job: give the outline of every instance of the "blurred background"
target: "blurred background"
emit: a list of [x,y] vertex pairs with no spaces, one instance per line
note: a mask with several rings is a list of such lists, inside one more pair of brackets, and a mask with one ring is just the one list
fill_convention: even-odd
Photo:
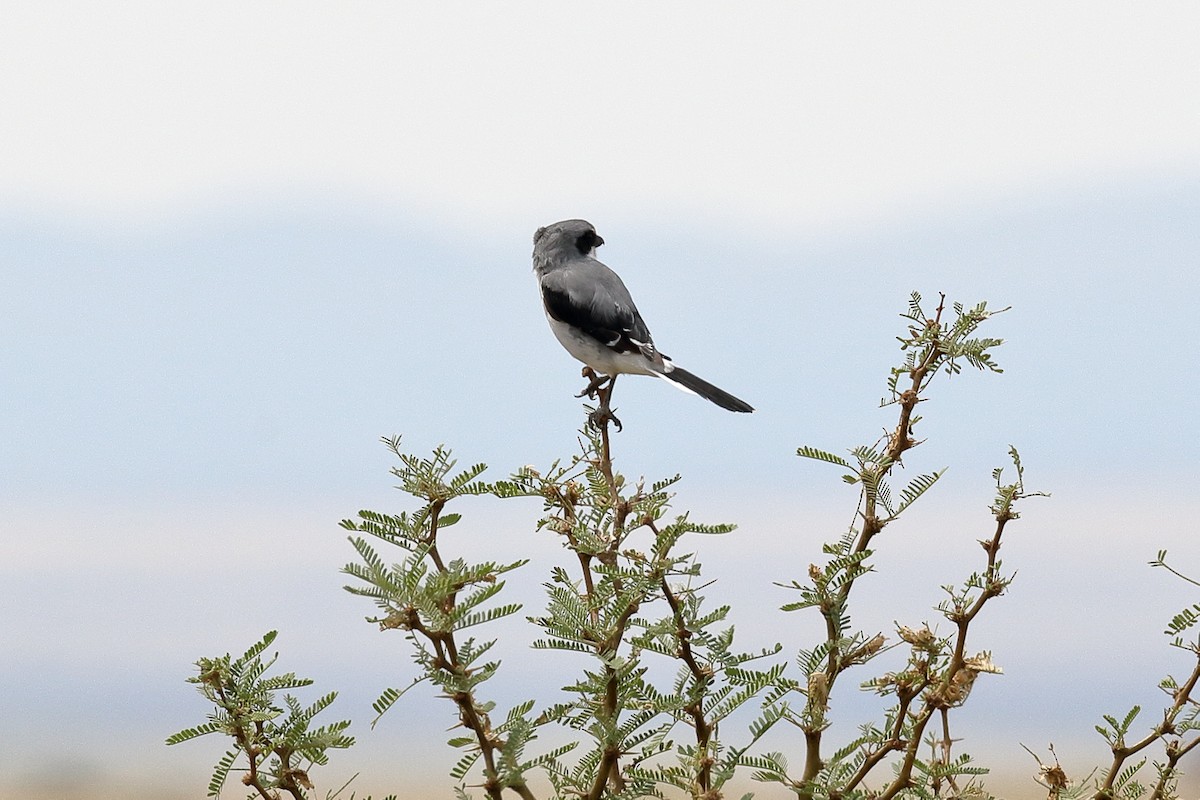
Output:
[[[905,458],[909,475],[951,467],[941,484],[884,536],[856,620],[867,629],[935,621],[941,589],[982,566],[993,470],[1018,446],[1029,487],[1054,496],[1027,502],[1002,554],[1017,582],[973,628],[972,648],[991,651],[1005,675],[982,677],[954,732],[1004,797],[1040,797],[1029,754],[1053,742],[1068,774],[1080,778],[1107,755],[1093,724],[1141,703],[1147,728],[1166,700],[1155,684],[1192,666],[1160,631],[1195,592],[1147,563],[1162,548],[1181,569],[1198,574],[1196,290],[1200,289],[1200,8],[1190,3],[827,4],[768,2],[735,11],[723,4],[88,3],[67,1],[0,5],[0,682],[0,798],[200,798],[224,743],[211,737],[168,749],[164,737],[201,721],[207,709],[185,680],[196,658],[240,651],[274,628],[282,666],[341,693],[328,719],[354,718],[358,745],[315,774],[319,797],[358,771],[357,794],[451,797],[448,706],[418,687],[371,730],[371,700],[414,675],[405,641],[362,621],[373,608],[343,591],[338,569],[354,556],[336,522],[362,509],[404,510],[380,436],[399,434],[414,452],[444,443],[495,478],[572,454],[581,420],[579,369],[547,331],[529,264],[535,228],[567,216],[591,219],[607,242],[599,256],[623,275],[664,353],[758,407],[755,415],[732,415],[656,381],[624,378],[618,391],[617,466],[630,476],[684,475],[674,507],[739,531],[694,542],[748,650],[782,640],[790,654],[813,640],[816,620],[775,610],[793,597],[771,583],[799,577],[848,523],[857,496],[835,470],[794,457],[802,443],[837,452],[876,440],[895,415],[879,409],[909,293],[1011,309],[987,323],[1004,375],[968,373],[936,384],[917,432],[928,441]],[[562,549],[536,526],[538,503],[472,499],[444,547],[484,558],[532,558],[508,589],[537,614],[541,583]],[[528,658],[533,631],[519,621],[501,627],[499,699],[552,698],[580,666],[565,656]],[[848,681],[833,698],[836,733],[851,732],[880,708]],[[769,744],[801,761],[799,737],[781,730]]]

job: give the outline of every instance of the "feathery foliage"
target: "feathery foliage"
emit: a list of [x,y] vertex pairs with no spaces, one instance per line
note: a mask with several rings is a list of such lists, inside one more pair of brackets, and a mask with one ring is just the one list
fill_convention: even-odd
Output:
[[349,748],[355,741],[344,733],[350,722],[342,721],[325,726],[312,727],[312,720],[335,700],[337,694],[331,691],[306,707],[289,693],[284,695],[284,709],[275,701],[276,692],[310,685],[313,681],[288,673],[266,677],[278,656],[263,660],[263,654],[276,638],[276,631],[270,631],[236,660],[228,654],[220,657],[200,659],[196,664],[199,675],[188,679],[214,707],[205,724],[183,730],[167,738],[166,743],[172,745],[213,733],[223,734],[233,739],[234,747],[223,755],[216,764],[208,788],[208,797],[219,796],[236,764],[244,757],[246,764],[241,782],[255,791],[248,797],[275,798],[283,790],[298,800],[306,797],[305,790],[314,788],[309,774],[314,766],[328,763],[327,750]]
[[[1192,666],[1190,674],[1181,682],[1168,674],[1158,685],[1170,700],[1157,721],[1151,724],[1148,731],[1134,732],[1143,708],[1135,704],[1124,716],[1103,715],[1104,724],[1094,727],[1110,748],[1111,760],[1106,768],[1095,770],[1080,781],[1071,781],[1056,759],[1053,767],[1049,767],[1033,754],[1039,765],[1040,783],[1048,789],[1051,800],[1088,796],[1094,800],[1172,800],[1178,797],[1179,762],[1200,744],[1200,698],[1195,695],[1200,679],[1200,635],[1188,642],[1181,635],[1194,627],[1200,604],[1193,604],[1172,618],[1164,633],[1172,638],[1171,646],[1189,653]],[[1193,586],[1200,586],[1199,582],[1166,563],[1167,551],[1159,551],[1151,566],[1164,569]],[[1152,747],[1161,747],[1161,760],[1150,761],[1149,754],[1134,760],[1139,754],[1150,753]],[[1143,769],[1148,764],[1153,775],[1144,777]]]
[[[456,732],[447,742],[461,753],[449,772],[460,800],[479,789],[491,800],[511,794],[529,800],[548,793],[556,798],[631,800],[648,797],[724,798],[737,778],[779,785],[801,800],[989,797],[980,780],[987,770],[960,751],[950,728],[980,675],[1001,673],[987,650],[966,647],[972,623],[1012,582],[999,557],[1003,534],[1025,500],[1045,494],[1028,490],[1017,449],[1009,448],[1010,467],[995,469],[990,529],[979,541],[985,559],[936,604],[945,632],[924,622],[884,631],[859,629],[852,613],[867,601],[857,589],[869,579],[878,546],[913,547],[899,535],[879,536],[936,486],[946,469],[926,470],[903,482],[896,475],[917,446],[918,408],[939,375],[1001,371],[992,354],[1002,340],[978,333],[994,313],[985,304],[926,307],[914,292],[905,311],[899,363],[888,371],[882,407],[896,411],[896,421],[881,438],[839,454],[808,445],[796,449],[801,458],[834,466],[859,493],[851,524],[824,545],[804,577],[779,584],[796,595],[781,610],[817,615],[824,635],[796,646],[790,659],[781,643],[750,652],[737,648],[728,604],[709,602],[694,534],[731,534],[733,526],[700,523],[670,508],[678,475],[651,482],[628,480],[614,468],[610,437],[611,413],[590,406],[577,453],[542,470],[526,466],[500,482],[484,481],[485,464],[459,469],[449,449],[440,445],[427,457],[406,452],[398,436],[383,441],[399,462],[391,471],[410,506],[396,514],[364,510],[342,524],[357,559],[345,566],[346,590],[371,602],[376,612],[367,619],[383,632],[402,632],[415,667],[374,701],[375,724],[413,688],[429,682],[453,705]],[[205,723],[171,735],[169,745],[217,732],[233,739],[214,769],[208,793],[217,797],[242,759],[242,782],[263,798],[304,798],[312,766],[327,763],[326,750],[348,747],[347,722],[313,728],[313,719],[334,701],[331,692],[306,705],[288,694],[277,704],[274,693],[310,684],[292,674],[267,676],[272,632],[238,658],[201,659],[192,681],[216,708]],[[553,695],[506,703],[488,685],[503,667],[486,632],[498,620],[519,614],[521,605],[503,600],[507,580],[527,563],[450,557],[439,534],[462,519],[449,505],[466,495],[541,502],[537,531],[557,537],[565,557],[544,576],[545,608],[524,618],[541,631],[532,656],[553,649],[577,665],[577,676]],[[1197,661],[1188,679],[1160,683],[1171,702],[1148,732],[1139,732],[1140,706],[1095,727],[1108,744],[1113,761],[1081,781],[1070,781],[1060,763],[1039,763],[1038,781],[1052,800],[1090,796],[1095,800],[1176,798],[1179,760],[1200,743],[1200,705],[1193,696],[1200,677],[1200,640],[1184,640],[1200,624],[1200,602],[1172,617],[1165,633]],[[882,698],[885,708],[844,742],[826,740],[849,672],[858,674],[857,688]],[[784,753],[773,737],[788,726],[804,735],[801,753]],[[1162,551],[1152,564],[1200,586],[1168,565]],[[1151,761],[1148,749],[1161,744],[1162,760]]]
[[[853,522],[841,537],[823,546],[824,564],[811,563],[806,580],[794,580],[784,586],[799,593],[799,599],[782,606],[784,611],[816,610],[824,621],[825,639],[812,647],[800,649],[797,660],[801,675],[795,691],[801,698],[783,716],[804,733],[806,746],[803,770],[794,777],[784,761],[756,760],[757,779],[784,784],[800,798],[944,797],[978,789],[975,778],[984,773],[966,754],[953,756],[949,725],[950,711],[964,703],[978,674],[1000,672],[986,651],[969,657],[964,649],[969,626],[986,601],[1003,593],[1012,577],[1002,575],[997,554],[1005,524],[1016,517],[1015,502],[1037,493],[1025,492],[1016,450],[1009,451],[1019,475],[1016,484],[1002,485],[996,470],[997,498],[992,509],[997,526],[991,540],[980,541],[988,557],[985,569],[969,576],[960,587],[946,587],[951,597],[937,608],[954,626],[954,635],[938,636],[927,626],[897,626],[896,634],[908,651],[906,664],[861,682],[861,687],[892,700],[881,723],[863,723],[858,738],[827,753],[824,736],[832,721],[831,695],[844,673],[862,667],[891,649],[883,632],[856,630],[850,612],[855,586],[872,571],[875,538],[937,484],[945,469],[917,475],[895,495],[890,480],[908,451],[920,445],[913,432],[921,417],[914,413],[936,376],[960,374],[963,362],[982,371],[1001,372],[991,353],[1003,340],[975,335],[992,314],[982,302],[970,308],[954,303],[952,319],[945,319],[944,296],[932,313],[926,311],[919,294],[913,293],[906,314],[907,330],[898,338],[904,361],[890,370],[881,407],[899,407],[897,424],[881,440],[849,449],[850,459],[810,445],[797,449],[797,456],[841,467],[843,481],[861,490]],[[870,789],[868,781],[890,763],[892,773]],[[921,758],[921,744],[928,746],[931,758]],[[931,724],[941,722],[941,732],[933,734]]]
[[446,505],[459,497],[494,493],[494,486],[479,479],[487,467],[478,463],[455,473],[456,463],[447,447],[436,447],[431,457],[423,458],[403,451],[399,436],[383,439],[400,463],[391,473],[401,481],[397,488],[419,501],[417,509],[392,515],[363,510],[356,520],[343,520],[342,528],[356,534],[364,534],[404,552],[401,561],[388,563],[364,535],[348,537],[360,560],[346,565],[342,571],[358,581],[345,587],[348,592],[371,599],[380,613],[367,619],[384,631],[404,631],[420,674],[403,690],[387,687],[373,705],[377,721],[413,686],[429,680],[456,704],[459,721],[471,735],[452,738],[449,743],[465,752],[450,774],[461,783],[477,762],[483,761],[484,787],[491,798],[507,789],[526,793],[525,773],[541,762],[521,760],[525,747],[537,736],[530,715],[532,701],[514,707],[503,724],[492,724],[495,702],[480,698],[481,688],[499,671],[500,661],[484,659],[496,640],[480,641],[461,633],[518,613],[520,604],[493,602],[506,585],[500,578],[527,563],[469,562],[458,558],[445,560],[440,551],[439,532],[461,520],[461,514],[445,512]]

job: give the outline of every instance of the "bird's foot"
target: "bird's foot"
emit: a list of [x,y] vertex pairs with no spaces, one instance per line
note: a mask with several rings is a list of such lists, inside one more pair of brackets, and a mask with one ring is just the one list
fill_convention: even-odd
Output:
[[583,397],[596,398],[603,387],[612,381],[612,377],[596,373],[591,367],[585,366],[581,372],[582,376],[589,379],[589,383],[582,392],[575,396],[581,398]]
[[622,424],[612,411],[607,404],[602,404],[588,415],[588,424],[593,428],[598,430],[602,428],[610,421],[619,433],[623,428]]

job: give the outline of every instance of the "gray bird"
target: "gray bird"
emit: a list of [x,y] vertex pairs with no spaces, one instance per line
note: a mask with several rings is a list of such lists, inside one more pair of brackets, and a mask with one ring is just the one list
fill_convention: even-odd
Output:
[[595,257],[596,248],[605,243],[590,222],[572,218],[538,229],[534,236],[533,267],[539,281],[545,312],[554,335],[569,353],[592,370],[591,381],[582,395],[596,396],[597,390],[607,382],[609,390],[617,374],[649,375],[665,379],[686,391],[697,394],[725,409],[736,412],[753,412],[749,404],[676,365],[655,347],[650,333],[629,292],[618,275]]

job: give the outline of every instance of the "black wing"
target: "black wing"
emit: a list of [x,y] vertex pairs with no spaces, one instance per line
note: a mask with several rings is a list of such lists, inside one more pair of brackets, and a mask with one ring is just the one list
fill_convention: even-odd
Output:
[[598,262],[563,267],[543,275],[541,282],[543,301],[550,316],[579,330],[617,352],[632,352],[640,350],[647,358],[658,359],[650,333],[624,284],[616,274]]

